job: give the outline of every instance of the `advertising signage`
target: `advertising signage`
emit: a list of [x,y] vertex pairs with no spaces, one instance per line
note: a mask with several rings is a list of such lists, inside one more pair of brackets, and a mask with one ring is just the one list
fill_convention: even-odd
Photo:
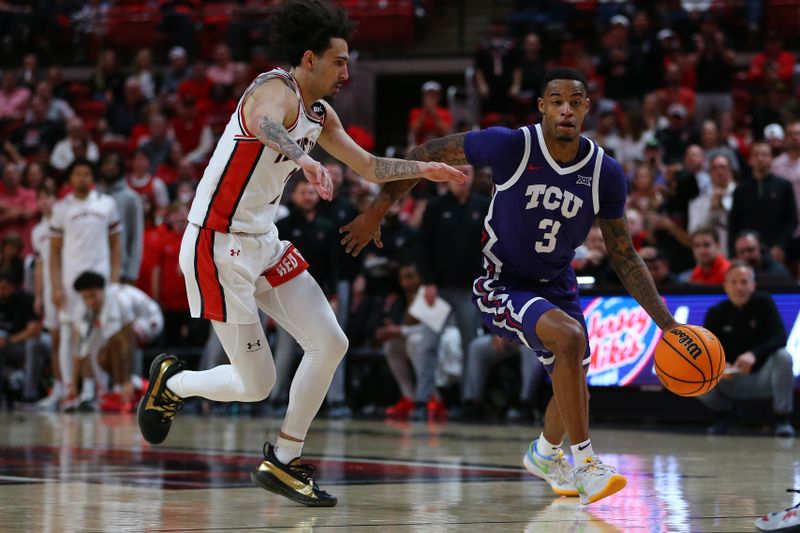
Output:
[[[588,383],[593,386],[635,386],[660,384],[653,370],[653,358],[655,347],[662,334],[653,321],[630,296],[582,296],[581,303],[587,325],[592,357],[588,375]],[[725,298],[725,294],[701,294],[689,295],[664,295],[665,304],[679,322],[702,325],[708,308]],[[787,331],[787,348],[794,360],[793,372],[797,377],[800,373],[800,293],[772,294]]]

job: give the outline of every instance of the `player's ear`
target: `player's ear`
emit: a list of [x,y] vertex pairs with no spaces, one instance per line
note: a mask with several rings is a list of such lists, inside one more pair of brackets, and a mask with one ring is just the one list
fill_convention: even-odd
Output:
[[585,111],[587,112],[590,110],[591,106],[591,102],[589,98],[587,97],[585,100],[586,104],[585,105]]
[[316,59],[314,52],[310,50],[306,50],[303,55],[301,59],[301,65],[309,69],[313,70]]
[[544,99],[541,97],[540,96],[537,100],[537,105],[538,109],[541,114],[544,114]]

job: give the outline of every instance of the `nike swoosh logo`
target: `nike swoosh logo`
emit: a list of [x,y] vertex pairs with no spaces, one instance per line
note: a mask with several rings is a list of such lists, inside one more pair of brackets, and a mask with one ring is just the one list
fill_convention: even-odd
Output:
[[528,165],[527,169],[530,171],[534,171],[543,169],[545,167],[541,166]]
[[585,444],[587,445],[581,446],[579,444],[578,449],[580,451],[581,451],[585,449],[592,444],[590,443]]

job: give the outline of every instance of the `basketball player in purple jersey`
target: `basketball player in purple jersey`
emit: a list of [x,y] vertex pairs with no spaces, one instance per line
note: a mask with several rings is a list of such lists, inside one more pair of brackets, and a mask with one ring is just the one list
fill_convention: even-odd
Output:
[[[493,172],[494,192],[486,219],[483,246],[485,273],[473,283],[473,298],[491,332],[533,348],[551,375],[555,395],[546,409],[543,433],[530,446],[523,460],[528,471],[546,480],[557,494],[579,496],[581,503],[589,504],[623,489],[627,480],[594,454],[588,428],[588,392],[585,376],[591,358],[584,318],[579,303],[576,279],[571,263],[575,250],[583,241],[597,218],[614,268],[627,289],[663,331],[677,324],[658,294],[648,270],[633,246],[624,214],[627,188],[621,165],[590,140],[580,135],[582,123],[589,107],[586,78],[572,68],[556,68],[544,76],[538,107],[543,116],[541,123],[514,130],[498,127],[435,139],[413,149],[410,158],[423,161],[430,160],[459,165],[491,166]],[[378,197],[368,209],[340,231],[346,234],[342,241],[349,253],[357,254],[371,240],[381,247],[379,223],[393,202],[413,187],[413,182],[398,182],[384,185]],[[565,434],[569,437],[575,466],[571,467],[560,448]]]

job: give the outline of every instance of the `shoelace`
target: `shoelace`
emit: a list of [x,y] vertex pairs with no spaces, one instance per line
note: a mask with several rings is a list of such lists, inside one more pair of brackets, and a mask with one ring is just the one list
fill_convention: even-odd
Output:
[[586,463],[578,468],[576,472],[589,472],[594,470],[598,470],[602,473],[613,473],[617,471],[614,467],[604,464],[599,458],[593,457],[590,462]]
[[571,474],[573,469],[562,450],[558,450],[558,456],[555,460],[556,469],[557,471],[558,477],[565,481],[571,482],[572,480]]
[[154,404],[161,408],[162,418],[164,421],[172,419],[178,411],[182,409],[183,405],[183,400],[174,395],[169,391],[165,389],[164,394],[155,400]]
[[[315,489],[317,488],[316,482],[313,479],[313,475],[316,469],[315,465],[301,463],[298,457],[286,465],[292,472],[296,474],[299,479],[306,483],[310,481]],[[268,456],[267,449],[269,443],[265,442],[262,448],[262,450],[265,460]]]

